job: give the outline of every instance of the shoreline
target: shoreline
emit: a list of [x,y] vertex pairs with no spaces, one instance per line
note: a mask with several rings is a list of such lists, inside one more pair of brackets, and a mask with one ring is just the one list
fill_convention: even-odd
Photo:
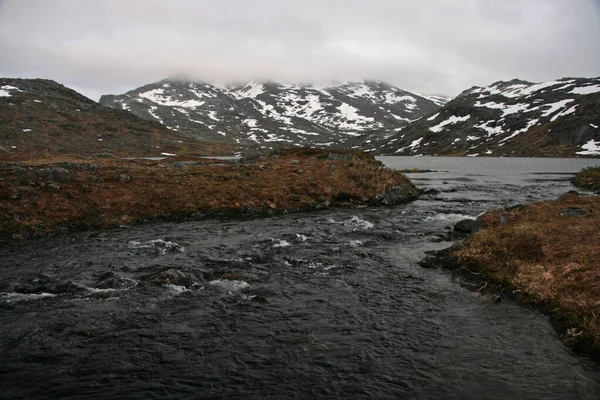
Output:
[[[491,302],[500,302],[504,299],[514,300],[521,305],[534,308],[547,315],[561,342],[574,351],[588,356],[600,363],[600,322],[597,318],[597,312],[600,308],[600,292],[594,289],[600,275],[600,249],[596,250],[593,245],[600,243],[600,196],[583,196],[574,191],[570,191],[554,201],[535,202],[505,209],[489,211],[466,225],[470,228],[447,236],[452,245],[441,250],[430,252],[418,264],[425,268],[442,268],[450,271],[461,286],[488,297]],[[555,242],[562,232],[566,242]],[[540,215],[544,215],[545,219],[539,222]],[[573,246],[565,245],[572,240]]]

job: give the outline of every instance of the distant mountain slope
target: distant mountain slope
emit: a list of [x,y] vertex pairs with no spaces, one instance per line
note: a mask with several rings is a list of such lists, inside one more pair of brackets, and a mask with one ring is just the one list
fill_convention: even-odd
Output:
[[326,87],[302,86],[252,82],[230,87],[221,87],[199,82],[171,79],[166,79],[117,96],[111,95],[101,96],[100,104],[130,111],[143,118],[160,122],[171,129],[191,137],[240,143],[297,145],[325,147],[334,145],[343,147],[348,140],[369,131],[394,129],[437,110],[444,101],[443,97],[428,98],[410,93],[380,81],[355,82]]
[[223,146],[219,148],[181,135],[167,129],[159,123],[141,119],[130,113],[103,106],[72,90],[51,80],[37,79],[20,79],[0,78],[0,152],[9,153],[36,151],[86,154],[106,152],[133,155],[158,155],[162,152],[170,153],[184,151],[203,152],[209,154],[231,152],[232,148]]
[[517,80],[495,83],[487,87],[476,87],[466,90],[435,113],[384,135],[373,135],[365,139],[373,151],[379,154],[412,155],[463,155],[518,156],[583,156],[600,155],[600,78],[565,78],[545,83],[534,83]]

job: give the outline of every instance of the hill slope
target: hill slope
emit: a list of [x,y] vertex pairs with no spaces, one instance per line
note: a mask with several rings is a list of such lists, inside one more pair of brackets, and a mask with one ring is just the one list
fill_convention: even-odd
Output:
[[266,145],[278,143],[286,145],[327,147],[332,146],[343,147],[348,140],[369,131],[386,131],[406,124],[438,109],[446,99],[440,96],[429,98],[407,92],[388,84],[378,81],[355,82],[326,87],[285,85],[276,83],[264,83],[252,82],[235,86],[221,87],[199,82],[171,79],[166,79],[122,94],[101,96],[100,104],[130,111],[143,118],[160,122],[172,130],[194,138]]
[[192,151],[210,154],[218,153],[223,154],[232,152],[231,146],[219,146],[219,147],[180,135],[167,129],[159,123],[141,119],[130,113],[103,106],[72,90],[51,80],[35,79],[20,79],[0,78],[0,153],[33,152],[54,152],[87,154],[107,152],[116,154],[137,155],[158,155],[162,152],[173,153]]
[[369,137],[371,150],[379,154],[412,155],[463,155],[518,156],[587,156],[600,155],[600,78],[564,78],[552,82],[534,83],[517,80],[495,83],[487,87],[474,87],[465,91],[448,103],[437,112],[386,135]]

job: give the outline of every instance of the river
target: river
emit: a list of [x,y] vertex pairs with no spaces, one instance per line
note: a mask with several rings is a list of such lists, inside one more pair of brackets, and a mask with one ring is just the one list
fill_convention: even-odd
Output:
[[566,159],[379,157],[388,167],[433,169],[431,173],[407,174],[418,186],[441,191],[405,205],[356,209],[337,209],[248,220],[216,220],[145,224],[125,229],[69,234],[0,247],[0,398],[135,399],[164,398],[258,398],[531,399],[600,399],[600,369],[592,360],[569,351],[560,341],[545,314],[511,301],[497,302],[462,287],[448,271],[424,269],[416,265],[426,251],[449,246],[435,241],[435,235],[456,222],[491,209],[538,200],[550,200],[573,188],[568,181],[573,173],[588,165],[600,165],[600,160]]

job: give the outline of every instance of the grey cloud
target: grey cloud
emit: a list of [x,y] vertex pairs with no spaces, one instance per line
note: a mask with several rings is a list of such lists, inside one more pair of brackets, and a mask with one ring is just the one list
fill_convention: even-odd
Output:
[[384,80],[411,91],[454,95],[469,87],[517,77],[538,82],[566,76],[594,76],[600,71],[600,3],[595,0],[421,0],[333,0],[323,1],[225,0],[219,1],[169,0],[103,0],[4,0],[0,7],[0,75],[51,78],[78,89],[94,99],[106,92],[119,92],[178,73],[184,73],[206,81],[226,82],[253,79],[264,79],[319,83],[367,78]]

